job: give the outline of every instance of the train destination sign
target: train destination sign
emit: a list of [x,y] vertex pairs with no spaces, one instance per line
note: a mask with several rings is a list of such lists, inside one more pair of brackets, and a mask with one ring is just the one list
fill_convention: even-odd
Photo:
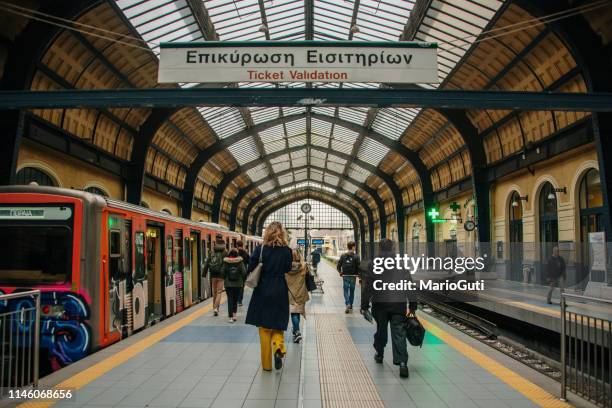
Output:
[[0,220],[30,219],[41,220],[67,220],[72,216],[72,212],[70,208],[64,207],[0,207]]
[[160,47],[160,58],[158,81],[164,83],[283,82],[365,82],[388,83],[438,83],[437,54],[437,44],[417,42],[331,42],[312,41],[292,42],[260,42],[251,42],[162,43]]

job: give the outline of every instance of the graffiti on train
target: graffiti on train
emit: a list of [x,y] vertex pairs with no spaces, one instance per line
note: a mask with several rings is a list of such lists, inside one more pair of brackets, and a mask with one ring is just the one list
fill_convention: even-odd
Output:
[[[91,347],[91,329],[86,322],[90,317],[90,310],[87,304],[81,296],[72,292],[51,291],[41,293],[41,328],[40,345],[41,349],[48,357],[51,370],[56,370],[80,359],[89,354]],[[29,311],[35,310],[35,300],[31,298],[21,298],[0,303],[0,313],[20,312],[13,315],[17,318],[11,319],[11,332],[15,338],[26,339],[34,339],[30,334],[34,329],[35,315]],[[21,346],[30,346],[27,342]]]

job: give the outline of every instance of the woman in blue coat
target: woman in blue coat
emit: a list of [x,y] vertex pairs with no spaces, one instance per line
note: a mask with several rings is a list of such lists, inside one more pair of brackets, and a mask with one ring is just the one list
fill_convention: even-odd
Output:
[[282,359],[286,353],[283,334],[287,329],[289,318],[289,308],[288,289],[284,274],[291,270],[292,262],[292,252],[288,246],[286,232],[280,222],[271,222],[264,232],[263,246],[256,248],[249,261],[249,272],[255,269],[259,262],[261,252],[263,251],[262,261],[263,265],[260,281],[253,292],[246,316],[246,323],[259,327],[261,351],[261,361],[263,370],[271,371],[272,367],[271,360],[274,355],[274,365],[276,369],[282,368]]

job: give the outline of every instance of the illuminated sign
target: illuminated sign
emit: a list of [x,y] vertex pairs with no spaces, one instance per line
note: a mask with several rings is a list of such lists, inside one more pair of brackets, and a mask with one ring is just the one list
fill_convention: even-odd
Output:
[[68,220],[72,215],[71,209],[67,207],[0,207],[0,220]]
[[312,244],[315,245],[323,245],[324,243],[324,239],[312,239]]
[[251,82],[366,82],[389,83],[438,83],[437,44],[421,42],[378,42],[310,41],[246,42],[234,41],[218,42],[211,41],[203,43],[161,43],[160,48],[160,57],[158,83]]

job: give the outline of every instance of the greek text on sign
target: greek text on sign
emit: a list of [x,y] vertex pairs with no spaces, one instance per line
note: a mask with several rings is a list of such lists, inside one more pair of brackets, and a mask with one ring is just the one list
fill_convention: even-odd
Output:
[[328,42],[304,41],[302,42],[217,42],[195,43],[161,43],[161,49],[158,82],[163,83],[194,82],[198,83],[213,82],[355,82],[402,83],[438,83],[437,58],[437,45],[432,43],[396,42],[389,43],[383,42]]

